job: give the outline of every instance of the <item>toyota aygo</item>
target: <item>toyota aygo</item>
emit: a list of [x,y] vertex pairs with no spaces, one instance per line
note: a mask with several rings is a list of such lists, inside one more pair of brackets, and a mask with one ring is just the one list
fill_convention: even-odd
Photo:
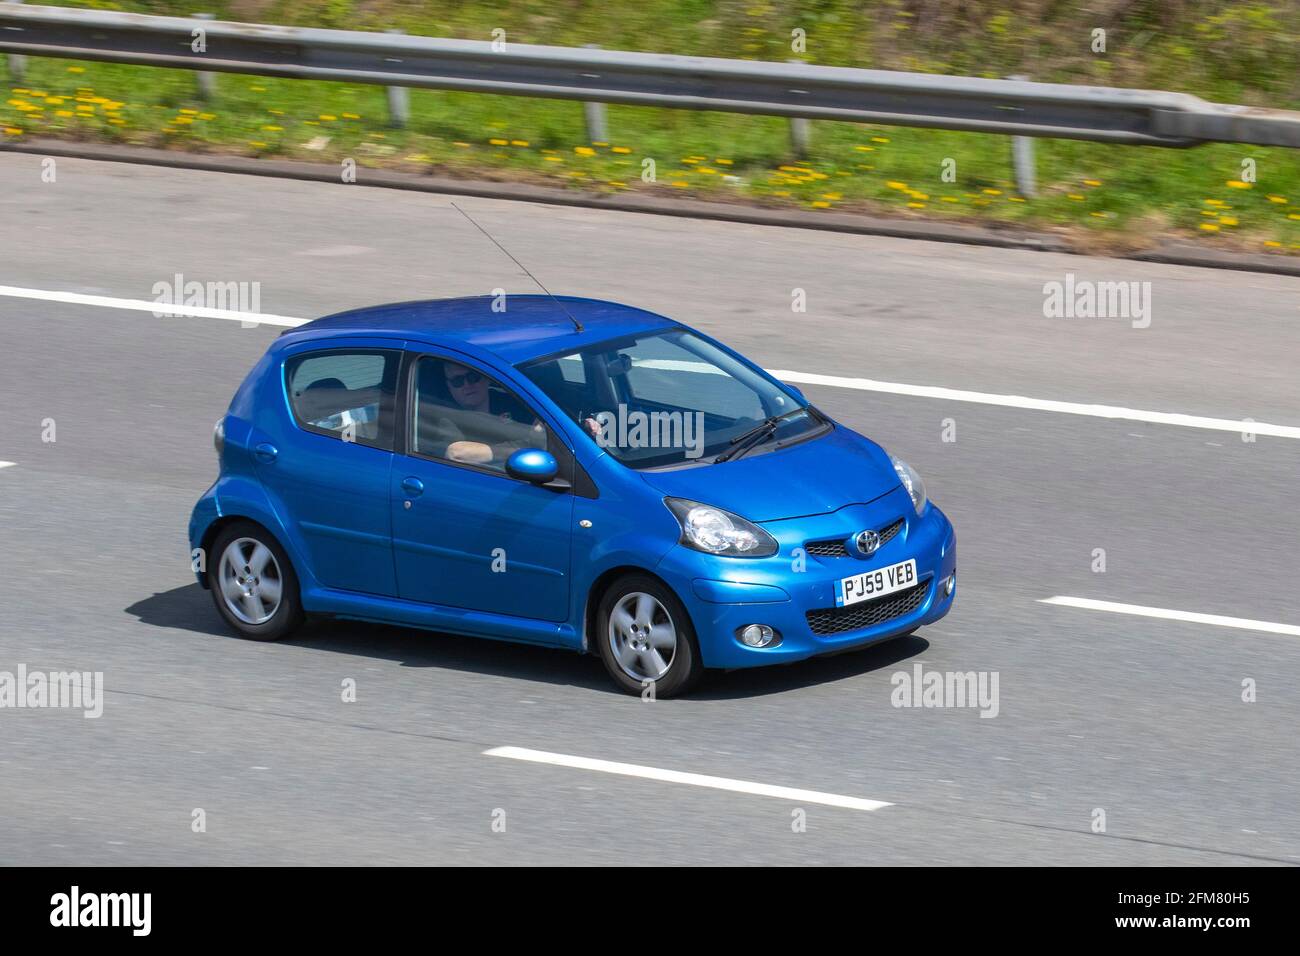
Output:
[[741,668],[789,662],[899,637],[946,615],[955,597],[955,532],[911,467],[808,403],[800,392],[706,335],[673,320],[632,307],[582,298],[525,295],[412,302],[343,312],[284,332],[254,367],[214,431],[220,474],[193,510],[188,532],[200,579],[227,624],[244,637],[271,641],[291,633],[308,615],[380,622],[599,654],[613,681],[626,691],[667,697],[687,690],[706,668]]

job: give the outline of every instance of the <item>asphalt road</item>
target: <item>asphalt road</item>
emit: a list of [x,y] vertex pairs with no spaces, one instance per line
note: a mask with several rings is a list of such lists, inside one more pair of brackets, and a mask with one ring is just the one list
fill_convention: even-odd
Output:
[[[191,504],[216,475],[210,428],[279,328],[0,296],[0,462],[0,637],[0,669],[103,671],[104,715],[94,721],[70,710],[0,709],[0,862],[33,864],[526,863],[1206,864],[1300,863],[1300,635],[1040,604],[1055,595],[1300,625],[1296,548],[1300,440],[845,388],[804,386],[821,408],[912,462],[959,530],[961,583],[955,610],[940,624],[876,649],[769,670],[713,674],[691,698],[647,704],[613,691],[595,658],[404,629],[333,622],[270,646],[229,635],[189,571],[185,529]],[[554,290],[620,300],[670,314],[722,338],[768,368],[1300,426],[1300,283],[1283,277],[467,199],[457,200]],[[304,318],[374,302],[531,289],[527,279],[437,195],[59,160],[56,183],[42,182],[40,156],[0,155],[0,286],[150,300],[160,280],[261,282],[260,311]],[[484,755],[503,745],[889,802],[871,812]],[[928,670],[998,672],[999,712],[891,707],[891,675],[920,663]],[[1117,318],[1044,318],[1044,285],[1072,274],[1084,280],[1151,282],[1151,326]],[[793,289],[805,290],[807,313],[791,312]],[[344,679],[357,681],[357,701],[340,700]],[[194,809],[206,811],[206,833],[190,829]]]

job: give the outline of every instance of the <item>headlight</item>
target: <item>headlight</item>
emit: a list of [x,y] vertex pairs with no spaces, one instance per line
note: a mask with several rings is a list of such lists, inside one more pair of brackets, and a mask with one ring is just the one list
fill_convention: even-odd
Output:
[[682,528],[682,542],[693,549],[714,555],[744,557],[766,557],[778,552],[778,543],[771,535],[753,523],[739,516],[721,509],[686,499],[666,498],[664,502],[677,518]]
[[919,515],[925,506],[927,499],[924,483],[919,474],[912,467],[902,460],[891,455],[890,457],[894,467],[904,487],[910,495],[916,511]]

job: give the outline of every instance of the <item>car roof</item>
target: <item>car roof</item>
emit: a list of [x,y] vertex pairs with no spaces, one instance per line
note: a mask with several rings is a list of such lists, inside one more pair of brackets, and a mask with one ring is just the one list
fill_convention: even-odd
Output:
[[[651,312],[618,303],[581,297],[511,294],[402,302],[351,310],[324,317],[283,333],[290,342],[347,335],[399,336],[409,340],[493,355],[511,365],[546,355],[564,352],[633,333],[680,327],[677,322]],[[576,332],[570,314],[584,326],[584,332]]]

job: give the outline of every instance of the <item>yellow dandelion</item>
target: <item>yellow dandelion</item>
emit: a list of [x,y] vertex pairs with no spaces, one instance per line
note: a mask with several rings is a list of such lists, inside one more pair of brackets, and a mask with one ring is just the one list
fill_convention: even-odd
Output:
[[1002,195],[1002,191],[997,189],[986,188],[982,190],[982,194],[994,196]]
[[510,145],[518,147],[527,147],[531,144],[529,141],[516,139],[510,141]]
[[1248,189],[1252,188],[1252,184],[1250,183],[1238,180],[1231,180],[1224,183],[1228,188],[1241,189]]
[[1270,202],[1281,204],[1284,204],[1288,202],[1287,198],[1279,195],[1270,194],[1267,197]]
[[922,209],[927,207],[924,203],[916,202],[910,202],[906,205],[910,208]]
[[24,132],[22,129],[15,127],[4,127],[4,133],[7,135],[20,135]]
[[688,188],[689,184],[684,181],[673,181],[670,185],[674,188]]
[[872,137],[872,142],[877,143],[889,143],[890,139],[886,137],[881,137]]
[[67,68],[67,72],[77,74],[84,73],[85,71],[84,67],[76,66],[72,66]]
[[811,203],[812,208],[829,208],[831,204],[828,202],[819,200]]
[[631,153],[631,148],[621,146],[617,146],[612,148],[612,152],[620,154],[627,154]]
[[470,148],[472,144],[465,142],[454,141],[452,145],[462,148]]
[[1220,229],[1219,225],[1211,223],[1201,223],[1199,227],[1201,230],[1209,232],[1216,232]]
[[587,157],[596,156],[595,150],[590,147],[582,146],[574,147],[574,152],[580,155]]
[[1097,187],[1102,185],[1102,182],[1098,180],[1089,179],[1083,181],[1083,184],[1092,187]]
[[1227,226],[1234,226],[1238,225],[1238,218],[1227,216],[1223,216],[1218,219],[1220,223]]
[[343,113],[339,114],[345,119],[350,120],[358,120],[362,117],[358,114],[352,113]]
[[320,114],[318,118],[323,121],[332,122],[337,120],[337,116],[332,114]]
[[508,145],[508,140],[496,138],[493,138],[488,141],[492,145],[499,146],[503,146]]
[[1025,198],[1017,196],[1009,196],[1007,200],[1011,202],[1022,203],[1026,202]]
[[1281,242],[1272,240],[1266,240],[1263,244],[1264,246],[1272,248],[1279,248],[1283,245]]
[[545,161],[556,162],[564,162],[563,158],[559,156],[544,156]]
[[1074,201],[1084,201],[1085,199],[1084,195],[1071,193],[1072,194],[1067,194],[1067,198]]
[[959,203],[960,201],[959,197],[947,196],[941,197],[941,201],[951,203]]
[[854,148],[859,151],[874,151],[874,147],[870,146],[862,145],[858,145]]
[[837,201],[842,199],[842,194],[835,192],[823,194],[822,198],[828,200]]
[[260,128],[264,131],[278,132],[283,130],[282,126],[272,125],[266,125]]
[[733,165],[733,160],[720,158],[715,158],[715,162],[721,165]]
[[904,183],[896,181],[888,181],[885,185],[889,188],[897,190],[907,190],[909,187]]

